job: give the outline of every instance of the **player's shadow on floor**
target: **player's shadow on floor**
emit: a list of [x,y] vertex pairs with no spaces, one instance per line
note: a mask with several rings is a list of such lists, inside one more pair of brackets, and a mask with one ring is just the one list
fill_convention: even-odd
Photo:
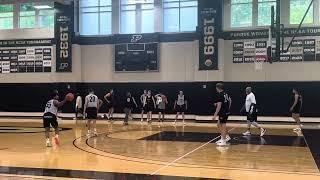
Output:
[[[241,134],[230,134],[231,138],[232,139],[228,142],[232,145],[244,144],[261,145],[265,145],[286,146],[305,147],[307,146],[302,136],[295,136],[273,135],[266,135],[262,137],[258,135],[244,136]],[[191,132],[180,132],[168,131],[164,131],[141,139],[139,140],[156,141],[163,141],[198,142],[207,142],[220,135],[216,133]],[[216,141],[212,142],[213,143]]]

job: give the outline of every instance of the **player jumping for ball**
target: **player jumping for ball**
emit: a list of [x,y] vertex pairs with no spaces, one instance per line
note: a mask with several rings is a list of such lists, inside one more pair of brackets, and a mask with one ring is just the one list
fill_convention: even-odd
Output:
[[46,145],[47,147],[51,147],[52,146],[50,140],[50,126],[52,126],[54,128],[55,132],[54,140],[56,145],[59,145],[60,140],[59,139],[59,125],[57,120],[57,116],[58,108],[62,106],[66,103],[68,94],[63,101],[59,102],[59,94],[57,90],[54,90],[52,94],[52,99],[47,102],[46,104],[44,113],[43,118],[43,125],[45,129]]

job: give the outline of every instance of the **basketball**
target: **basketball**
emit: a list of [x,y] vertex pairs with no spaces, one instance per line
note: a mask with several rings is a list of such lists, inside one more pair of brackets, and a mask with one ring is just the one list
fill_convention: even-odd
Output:
[[66,100],[70,102],[74,100],[74,95],[72,93],[68,93],[66,96]]
[[211,66],[213,62],[209,59],[208,58],[205,62],[205,65],[209,67],[210,66]]

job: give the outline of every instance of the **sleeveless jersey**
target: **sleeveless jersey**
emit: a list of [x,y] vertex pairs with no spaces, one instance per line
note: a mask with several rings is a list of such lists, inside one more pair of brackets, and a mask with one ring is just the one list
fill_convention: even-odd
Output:
[[85,101],[85,102],[89,103],[87,105],[87,107],[92,107],[97,108],[98,106],[98,97],[97,96],[93,94],[90,94],[86,96]]
[[185,104],[185,102],[184,95],[180,96],[182,95],[178,95],[177,104],[177,105],[181,106]]
[[110,96],[107,96],[106,99],[112,103],[113,101],[114,103],[114,94],[112,94],[114,93],[110,94]]
[[[299,94],[297,103],[294,108],[294,109],[301,110],[302,104],[302,96],[300,95]],[[295,100],[295,96],[293,96],[293,100]]]
[[123,107],[128,108],[133,108],[135,106],[134,102],[133,97],[127,96],[126,97],[124,105],[126,105]]
[[151,106],[153,105],[152,96],[148,97],[150,96],[146,96],[146,105]]
[[48,113],[48,112],[53,114],[56,115],[58,111],[58,109],[54,104],[54,99],[50,100],[49,100],[46,105],[45,108],[45,112],[43,113]]

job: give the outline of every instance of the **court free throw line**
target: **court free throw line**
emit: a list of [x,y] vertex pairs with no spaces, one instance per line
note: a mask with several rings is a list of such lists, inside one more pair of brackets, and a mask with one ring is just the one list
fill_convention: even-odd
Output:
[[[189,155],[205,146],[209,144],[217,139],[221,137],[221,135],[220,135],[216,137],[204,144],[203,144],[200,146],[187,153],[176,159],[168,163],[162,167],[150,174],[150,175],[154,175],[160,171],[164,169],[178,161]],[[235,129],[237,127],[234,127],[228,131],[228,133]]]

